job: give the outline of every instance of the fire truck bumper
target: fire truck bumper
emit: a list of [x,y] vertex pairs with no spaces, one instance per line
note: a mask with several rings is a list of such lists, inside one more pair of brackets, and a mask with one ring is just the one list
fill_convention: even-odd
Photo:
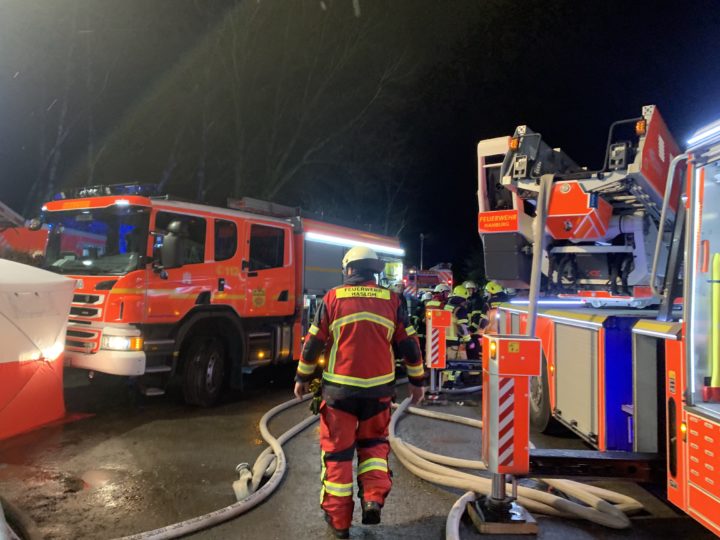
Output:
[[142,351],[120,351],[104,350],[102,349],[97,352],[92,354],[72,351],[65,351],[64,357],[66,366],[90,370],[110,374],[126,376],[138,376],[144,374],[146,362],[146,354]]

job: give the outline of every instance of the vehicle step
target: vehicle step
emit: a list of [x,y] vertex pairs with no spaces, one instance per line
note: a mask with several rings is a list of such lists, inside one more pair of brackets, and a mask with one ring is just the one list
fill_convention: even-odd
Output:
[[165,394],[165,390],[161,388],[153,387],[146,387],[141,390],[141,393],[146,396],[150,397],[163,395]]
[[164,373],[172,371],[172,367],[171,366],[163,365],[158,365],[156,366],[150,366],[146,367],[145,372],[146,374],[159,373]]

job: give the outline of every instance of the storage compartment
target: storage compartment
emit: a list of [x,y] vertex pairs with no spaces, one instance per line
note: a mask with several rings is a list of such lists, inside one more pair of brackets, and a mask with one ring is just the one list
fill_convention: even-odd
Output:
[[597,330],[556,323],[555,332],[556,416],[565,424],[592,444],[597,445],[598,415],[597,375],[598,371]]
[[506,287],[510,287],[524,289],[529,287],[532,260],[531,253],[531,246],[522,235],[515,233],[482,234],[484,251],[485,273],[488,278],[499,282]]

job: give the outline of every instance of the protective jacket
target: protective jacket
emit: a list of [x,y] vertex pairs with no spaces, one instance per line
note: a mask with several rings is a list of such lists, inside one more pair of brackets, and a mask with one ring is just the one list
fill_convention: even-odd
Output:
[[470,333],[468,329],[468,312],[465,306],[465,299],[457,296],[451,296],[443,309],[452,312],[452,323],[446,332],[446,341],[450,344],[467,343],[470,339]]
[[425,305],[426,310],[427,309],[443,309],[445,305],[445,301],[437,297],[433,297],[433,299],[428,301]]
[[487,327],[488,323],[487,312],[489,307],[482,295],[475,293],[470,296],[467,303],[467,307],[469,322],[468,327],[471,333],[475,333]]
[[376,398],[390,396],[394,394],[395,368],[393,345],[404,359],[410,383],[422,387],[424,372],[418,341],[414,329],[409,324],[405,304],[398,294],[377,286],[374,281],[360,280],[355,276],[350,276],[343,285],[328,291],[317,311],[314,323],[306,337],[301,359],[297,369],[296,380],[303,382],[311,379],[321,352],[325,349],[326,365],[323,375],[323,396],[328,400],[356,397]]

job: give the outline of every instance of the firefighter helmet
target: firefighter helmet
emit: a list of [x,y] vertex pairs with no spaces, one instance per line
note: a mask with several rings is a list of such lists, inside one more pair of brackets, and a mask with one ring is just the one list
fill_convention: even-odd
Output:
[[462,284],[466,289],[470,289],[477,290],[478,288],[477,284],[473,281],[471,280],[467,280]]
[[363,246],[355,246],[346,253],[342,260],[342,268],[344,272],[348,266],[358,270],[365,269],[373,270],[374,273],[378,273],[382,271],[384,267],[384,263],[379,259],[377,253],[370,248]]
[[463,285],[458,285],[454,288],[453,292],[453,296],[456,296],[461,297],[465,299],[469,298],[470,294],[467,288]]
[[503,287],[495,281],[489,281],[485,286],[485,292],[490,296],[499,294],[503,292]]
[[445,283],[441,283],[437,285],[436,285],[433,292],[436,293],[450,293],[452,289],[451,290],[450,286]]
[[421,299],[423,302],[427,302],[431,300],[432,300],[432,293],[430,292],[426,292],[422,295]]

